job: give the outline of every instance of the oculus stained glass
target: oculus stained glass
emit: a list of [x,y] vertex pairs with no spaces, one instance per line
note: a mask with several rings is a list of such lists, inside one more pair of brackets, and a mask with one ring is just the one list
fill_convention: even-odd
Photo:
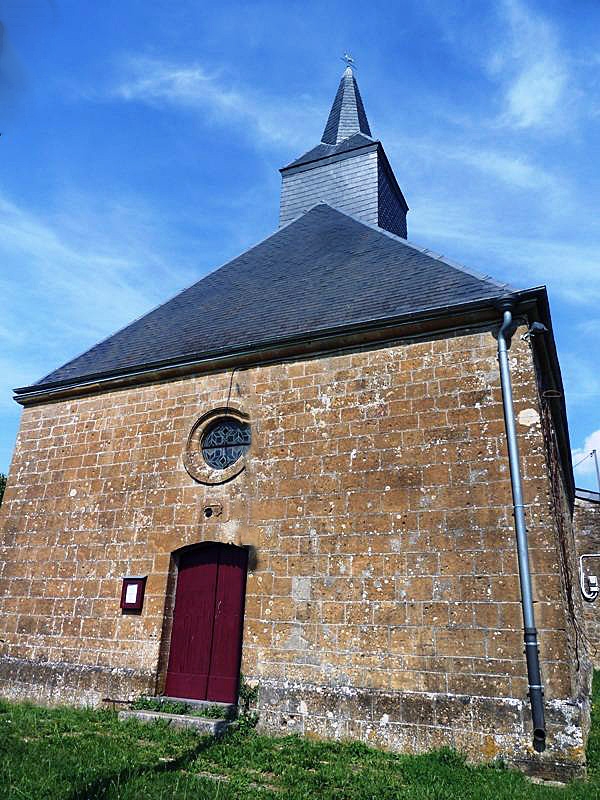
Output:
[[201,445],[203,457],[207,464],[215,469],[223,470],[233,464],[247,452],[251,443],[251,435],[250,426],[232,417],[220,419],[208,427],[202,439]]

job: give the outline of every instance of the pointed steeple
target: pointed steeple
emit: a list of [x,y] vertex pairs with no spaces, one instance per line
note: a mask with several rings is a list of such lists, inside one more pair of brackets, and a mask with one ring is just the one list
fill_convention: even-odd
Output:
[[371,137],[371,132],[358,86],[351,66],[347,65],[340,82],[325,128],[321,141],[326,144],[336,145],[353,134],[362,133]]
[[306,212],[314,205],[324,203],[366,222],[384,229],[403,238],[407,237],[406,218],[408,206],[395,177],[380,141],[373,139],[356,80],[351,66],[352,58],[346,55],[347,66],[340,82],[320,143],[280,170],[282,177],[282,188],[280,210],[280,225],[284,225]]

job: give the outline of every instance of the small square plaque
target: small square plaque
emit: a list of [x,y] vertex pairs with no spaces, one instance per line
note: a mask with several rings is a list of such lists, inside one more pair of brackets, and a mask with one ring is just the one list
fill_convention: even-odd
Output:
[[132,583],[127,584],[125,597],[125,601],[124,601],[126,605],[136,605],[140,588],[139,583]]
[[146,580],[148,576],[128,576],[123,578],[120,606],[123,612],[134,612],[138,613],[142,612]]

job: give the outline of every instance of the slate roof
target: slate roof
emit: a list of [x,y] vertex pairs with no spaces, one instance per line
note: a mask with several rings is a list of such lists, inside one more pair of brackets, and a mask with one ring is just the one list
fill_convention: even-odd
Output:
[[350,65],[345,70],[340,82],[322,137],[322,142],[328,144],[336,144],[351,135],[358,132],[371,136],[371,132],[358,86]]
[[288,169],[315,161],[330,156],[340,155],[365,146],[379,144],[379,141],[372,138],[361,133],[357,133],[336,144],[327,144],[322,142],[280,170],[282,172]]
[[515,291],[511,287],[459,267],[388,232],[362,222],[321,203],[291,223],[154,310],[40,380],[32,389],[53,384],[63,385],[108,375],[122,374],[154,365],[180,363],[213,355],[231,353],[268,343],[308,337],[337,328],[389,320],[399,316],[460,305],[473,301],[492,301]]

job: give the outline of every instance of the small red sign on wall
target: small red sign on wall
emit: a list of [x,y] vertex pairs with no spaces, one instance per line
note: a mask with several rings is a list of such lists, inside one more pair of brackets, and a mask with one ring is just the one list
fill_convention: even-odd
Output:
[[123,612],[136,612],[138,613],[142,611],[147,576],[129,576],[123,578],[120,606]]

